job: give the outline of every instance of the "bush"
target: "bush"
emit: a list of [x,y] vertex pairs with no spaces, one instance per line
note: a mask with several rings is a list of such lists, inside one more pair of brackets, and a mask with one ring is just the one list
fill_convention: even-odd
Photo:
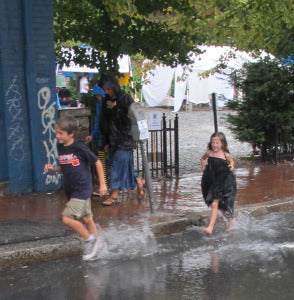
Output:
[[231,125],[230,128],[236,135],[239,140],[248,142],[255,146],[260,146],[263,160],[268,159],[277,148],[287,148],[288,143],[294,143],[294,70],[293,65],[289,66],[285,65],[279,60],[272,60],[266,58],[256,63],[249,63],[244,65],[242,69],[231,74],[232,79],[236,88],[242,91],[242,98],[229,103],[229,107],[237,111],[236,115],[228,114],[228,121]]
[[96,97],[91,94],[91,92],[90,90],[87,94],[83,94],[83,95],[80,100],[81,103],[85,105],[85,107],[89,108],[91,111],[91,115],[92,117],[95,116],[96,111],[96,107],[97,101]]
[[79,97],[77,89],[77,78],[75,75],[74,77],[70,77],[68,89],[70,92],[72,99],[73,99],[77,100]]

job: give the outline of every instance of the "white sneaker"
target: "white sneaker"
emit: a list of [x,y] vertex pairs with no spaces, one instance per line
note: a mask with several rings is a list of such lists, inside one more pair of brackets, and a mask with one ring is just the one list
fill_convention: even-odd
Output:
[[101,240],[99,236],[98,238],[94,238],[94,239],[89,241],[85,241],[84,248],[84,253],[82,257],[83,260],[90,260],[94,258],[97,254],[98,250],[99,249],[101,245]]

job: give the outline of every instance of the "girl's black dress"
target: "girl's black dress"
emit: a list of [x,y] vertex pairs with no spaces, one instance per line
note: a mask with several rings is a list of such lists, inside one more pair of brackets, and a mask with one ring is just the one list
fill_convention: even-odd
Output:
[[235,174],[230,170],[228,165],[228,161],[224,159],[213,157],[208,157],[208,163],[202,177],[201,184],[201,188],[204,199],[206,204],[210,206],[214,200],[219,200],[219,209],[223,211],[228,218],[234,218],[234,203],[236,196],[237,187]]

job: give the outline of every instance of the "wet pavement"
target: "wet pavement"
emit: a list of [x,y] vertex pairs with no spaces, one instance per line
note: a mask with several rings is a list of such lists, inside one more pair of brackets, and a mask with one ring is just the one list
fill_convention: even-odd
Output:
[[220,223],[216,228],[213,237],[204,235],[199,227],[192,226],[178,234],[155,238],[147,227],[137,230],[130,226],[123,225],[115,228],[108,228],[102,231],[104,238],[107,242],[107,246],[100,250],[98,260],[90,262],[84,262],[79,255],[51,260],[0,270],[0,299],[10,300],[21,299],[104,299],[177,300],[204,299],[249,300],[260,300],[293,299],[294,287],[293,283],[294,267],[294,257],[293,252],[288,254],[282,250],[286,243],[294,246],[294,210],[265,215],[259,218],[254,218],[246,213],[240,213],[235,229],[229,233],[224,232]]
[[[169,227],[170,233],[187,225],[182,219],[186,217],[197,216],[199,223],[203,222],[202,216],[209,216],[209,211],[202,199],[200,185],[202,173],[197,172],[192,174],[186,174],[177,179],[153,179],[153,192],[155,212],[151,214],[148,196],[147,194],[142,200],[138,200],[136,191],[120,194],[121,204],[116,206],[108,207],[102,206],[103,198],[93,195],[92,200],[92,208],[95,220],[102,228],[125,225],[138,226],[149,223],[151,227],[153,223],[166,223],[165,231]],[[79,250],[73,251],[79,242],[78,238],[72,239],[72,231],[66,228],[60,221],[60,215],[66,203],[66,199],[62,190],[39,194],[31,194],[20,196],[5,196],[0,198],[0,266],[6,266],[1,258],[11,256],[11,248],[15,250],[22,247],[22,252],[17,254],[19,258],[19,263],[22,263],[23,250],[32,246],[24,243],[37,242],[41,244],[36,246],[38,249],[47,242],[58,244],[57,248],[61,248],[59,239],[72,243],[72,254],[76,254]],[[240,167],[236,169],[238,189],[236,204],[236,210],[263,203],[270,203],[277,200],[281,202],[294,198],[294,166],[284,166],[264,165],[252,167]],[[6,258],[11,262],[18,259]],[[51,251],[58,252],[55,248]],[[36,261],[37,257],[31,259]],[[170,220],[173,220],[171,225]]]

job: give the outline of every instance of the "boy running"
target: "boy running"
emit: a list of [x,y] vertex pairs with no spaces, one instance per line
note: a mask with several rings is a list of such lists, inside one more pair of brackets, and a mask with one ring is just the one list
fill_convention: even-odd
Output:
[[59,166],[54,166],[50,164],[45,164],[44,171],[58,172],[62,172],[65,192],[69,201],[62,213],[62,220],[64,224],[71,228],[81,236],[85,240],[84,249],[83,260],[90,260],[96,255],[101,242],[98,236],[98,231],[93,219],[93,215],[91,209],[91,201],[90,197],[92,193],[92,179],[90,166],[95,164],[99,180],[99,188],[101,196],[105,195],[107,191],[104,178],[104,174],[102,164],[86,145],[75,141],[74,136],[78,129],[77,121],[73,117],[67,116],[63,116],[58,119],[55,124],[55,131],[58,142]]

